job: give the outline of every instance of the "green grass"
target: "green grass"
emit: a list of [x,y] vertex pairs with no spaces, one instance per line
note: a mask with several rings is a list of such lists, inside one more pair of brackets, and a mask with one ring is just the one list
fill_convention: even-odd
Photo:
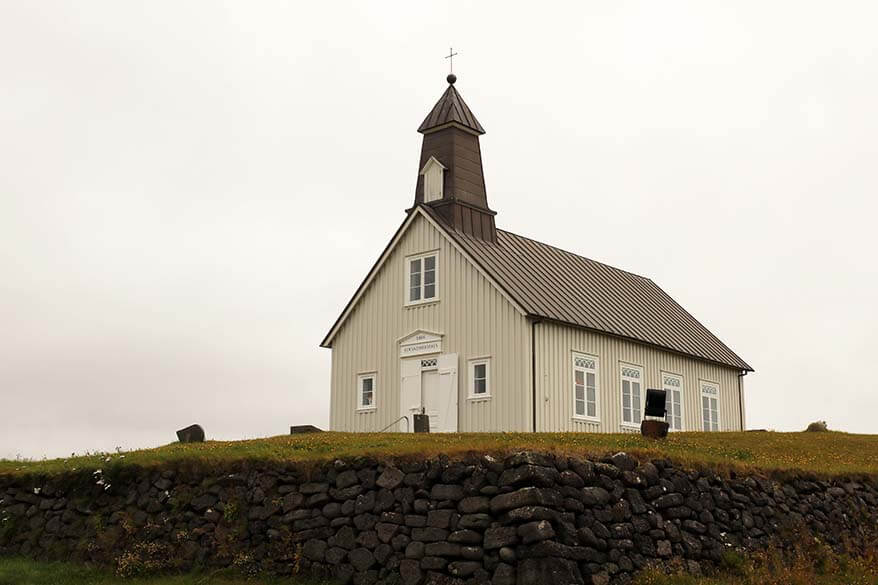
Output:
[[[668,574],[651,570],[644,571],[636,577],[634,585],[878,585],[878,569],[875,558],[853,559],[836,556],[826,549],[822,548],[808,551],[802,551],[793,558],[782,561],[776,553],[759,553],[745,557],[733,553],[717,575],[697,577],[678,571]],[[194,573],[182,575],[160,575],[122,579],[103,569],[82,565],[59,562],[39,562],[17,557],[0,558],[0,585],[333,585],[331,581],[302,578],[257,577],[245,578],[231,569],[209,573]]]
[[17,557],[9,558],[0,558],[0,585],[332,585],[331,581],[313,580],[298,578],[244,578],[231,569],[209,573],[194,573],[182,575],[152,576],[128,578],[123,579],[104,569],[83,565],[59,562],[38,562]]
[[812,571],[797,571],[793,572],[786,569],[779,569],[775,571],[759,571],[745,576],[733,575],[724,575],[712,577],[701,576],[697,577],[683,574],[667,575],[656,572],[649,572],[642,574],[634,581],[634,585],[878,585],[878,576],[868,574],[862,571],[852,572],[841,574],[817,574]]
[[681,567],[669,573],[648,569],[635,576],[634,585],[878,585],[878,559],[872,551],[861,558],[852,558],[836,554],[822,544],[799,548],[794,554],[783,557],[776,551],[755,552],[745,556],[734,552],[727,553],[715,575],[697,577],[686,573]]
[[427,434],[371,433],[356,434],[328,432],[300,435],[285,435],[263,439],[239,441],[209,441],[198,444],[174,443],[161,447],[118,454],[99,454],[41,461],[0,460],[0,474],[49,473],[124,465],[152,466],[193,464],[212,467],[234,463],[260,461],[309,462],[366,455],[382,458],[397,457],[422,457],[444,453],[455,456],[471,452],[502,453],[525,449],[534,449],[582,455],[602,455],[622,450],[640,457],[668,457],[683,465],[706,465],[717,469],[756,470],[768,472],[804,471],[823,476],[842,475],[878,475],[878,435],[858,435],[835,432],[813,433],[750,432],[744,433],[673,433],[664,441],[651,440],[632,434],[542,433]]

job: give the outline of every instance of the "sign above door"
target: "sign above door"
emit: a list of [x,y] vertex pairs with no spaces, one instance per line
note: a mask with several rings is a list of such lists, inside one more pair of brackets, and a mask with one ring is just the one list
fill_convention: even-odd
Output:
[[400,353],[400,357],[407,357],[435,353],[441,353],[442,349],[442,334],[432,332],[424,330],[417,330],[399,340]]

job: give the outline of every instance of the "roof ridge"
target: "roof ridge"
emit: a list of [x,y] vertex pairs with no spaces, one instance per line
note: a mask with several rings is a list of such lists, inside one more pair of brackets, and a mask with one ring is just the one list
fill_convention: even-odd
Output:
[[647,281],[653,282],[651,278],[608,264],[608,263],[593,259],[560,247],[537,240],[536,239],[499,228],[497,228],[497,232],[502,232],[512,236],[531,241],[536,243],[585,260],[607,267],[616,271],[628,274]]

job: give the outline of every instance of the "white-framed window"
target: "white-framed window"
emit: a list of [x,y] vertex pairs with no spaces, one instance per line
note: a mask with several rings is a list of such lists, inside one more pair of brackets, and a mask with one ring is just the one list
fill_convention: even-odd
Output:
[[359,374],[357,377],[357,410],[363,411],[376,409],[377,385],[377,373],[374,372]]
[[491,398],[491,357],[482,357],[469,360],[469,398],[474,399]]
[[573,394],[574,418],[598,421],[598,361],[596,357],[583,354],[573,353]]
[[668,422],[671,429],[681,431],[683,430],[682,397],[683,379],[679,375],[662,372],[662,388],[666,393],[666,422]]
[[438,273],[439,275],[438,254],[436,251],[406,258],[406,304],[415,304],[434,301],[438,299],[439,290]]
[[719,431],[719,385],[712,382],[700,381],[700,387],[702,411],[703,431]]
[[622,424],[635,426],[640,425],[642,418],[643,392],[642,387],[643,369],[638,366],[627,364],[620,365],[621,383],[622,407]]

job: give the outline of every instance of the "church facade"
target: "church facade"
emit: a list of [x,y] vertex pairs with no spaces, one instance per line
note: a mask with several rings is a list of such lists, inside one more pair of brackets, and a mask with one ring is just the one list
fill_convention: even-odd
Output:
[[332,351],[330,430],[413,432],[413,413],[427,413],[431,432],[548,431],[599,432],[639,431],[647,387],[667,390],[668,421],[672,431],[727,431],[744,429],[743,376],[754,370],[649,279],[495,228],[495,212],[488,206],[479,140],[484,131],[448,76],[450,85],[419,128],[423,141],[414,200],[405,219],[321,344]]

